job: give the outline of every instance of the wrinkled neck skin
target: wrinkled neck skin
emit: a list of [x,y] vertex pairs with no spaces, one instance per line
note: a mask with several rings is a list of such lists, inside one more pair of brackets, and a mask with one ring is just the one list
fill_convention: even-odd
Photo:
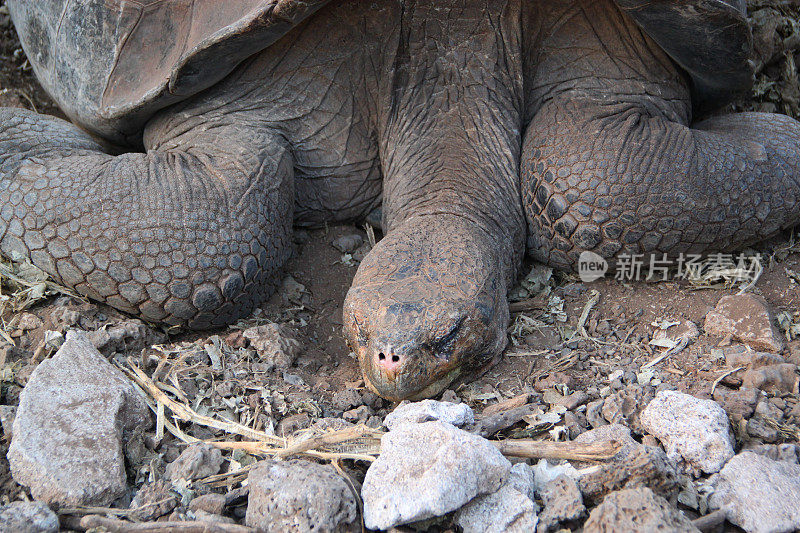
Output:
[[357,354],[367,386],[390,400],[436,396],[459,377],[475,374],[505,349],[508,318],[507,291],[517,275],[524,254],[525,228],[518,183],[523,107],[521,37],[519,3],[503,1],[474,2],[428,1],[397,4],[380,79],[376,111],[381,166],[384,176],[383,205],[385,237],[364,260],[345,301],[344,320],[348,343]]

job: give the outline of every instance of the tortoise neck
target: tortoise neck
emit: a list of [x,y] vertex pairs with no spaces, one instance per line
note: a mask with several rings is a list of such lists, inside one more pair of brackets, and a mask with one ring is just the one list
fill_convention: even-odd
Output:
[[521,37],[519,3],[505,0],[490,0],[488,8],[485,3],[445,0],[410,4],[402,11],[396,48],[386,64],[384,83],[389,100],[379,120],[379,149],[384,178],[384,222],[389,232],[413,220],[430,227],[430,231],[447,231],[457,220],[460,227],[475,227],[477,243],[485,235],[494,236],[488,246],[510,256],[503,263],[520,263],[524,249],[525,227],[518,182],[521,143],[522,91]]

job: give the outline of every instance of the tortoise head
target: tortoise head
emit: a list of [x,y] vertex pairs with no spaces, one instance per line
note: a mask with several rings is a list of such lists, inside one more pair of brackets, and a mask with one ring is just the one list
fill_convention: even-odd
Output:
[[344,310],[344,330],[349,346],[356,353],[366,385],[383,397],[391,400],[420,399],[438,395],[456,379],[467,376],[487,366],[505,348],[508,311],[503,273],[492,260],[491,254],[479,254],[476,250],[492,250],[487,246],[480,247],[465,240],[454,239],[450,231],[438,235],[408,228],[392,232],[374,248],[362,263],[345,301]]

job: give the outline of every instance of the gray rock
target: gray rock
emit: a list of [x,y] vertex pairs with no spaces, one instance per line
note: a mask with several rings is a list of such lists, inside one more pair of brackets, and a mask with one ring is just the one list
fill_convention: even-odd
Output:
[[759,439],[766,443],[774,443],[778,441],[780,437],[780,434],[777,428],[771,425],[763,418],[759,416],[755,416],[747,420],[746,427],[747,434],[754,439]]
[[458,427],[474,423],[474,412],[470,407],[462,403],[458,404],[427,399],[419,402],[403,402],[384,418],[384,426],[391,430],[395,429],[405,423],[420,423],[437,420],[451,424]]
[[646,388],[640,385],[630,385],[616,392],[607,397],[602,406],[602,416],[611,424],[621,424],[626,426],[637,432],[642,432],[640,420],[641,412],[647,404],[652,398],[652,389],[648,387]]
[[259,463],[249,474],[248,481],[250,489],[246,517],[246,525],[268,532],[305,532],[310,531],[329,532],[350,531],[361,530],[357,520],[357,505],[354,495],[347,483],[332,466],[319,464],[303,460],[280,461],[268,460]]
[[455,516],[455,524],[460,526],[465,533],[478,532],[501,532],[505,531],[520,532],[534,531],[537,523],[537,506],[534,502],[535,494],[535,482],[534,469],[525,463],[516,463],[511,469],[506,483],[495,493],[476,497],[459,510]]
[[561,522],[576,520],[582,517],[586,512],[579,486],[573,478],[562,474],[545,485],[540,494],[545,509],[539,515],[538,533],[546,533],[556,529]]
[[648,487],[660,495],[670,497],[677,493],[679,486],[679,475],[675,465],[661,448],[640,444],[633,439],[628,428],[618,424],[613,424],[594,429],[578,436],[575,442],[592,443],[615,441],[621,445],[615,456],[609,461],[600,463],[584,470],[578,481],[585,500],[597,503],[608,493],[625,488]]
[[87,333],[88,339],[102,354],[110,354],[116,352],[138,352],[153,345],[165,342],[167,336],[149,327],[139,319],[128,319],[113,325],[109,325]]
[[226,499],[225,495],[214,493],[210,493],[194,498],[189,504],[188,509],[193,512],[202,511],[215,515],[220,515],[223,513],[226,503]]
[[339,411],[347,411],[365,404],[361,395],[357,390],[348,388],[337,392],[333,395],[332,402],[331,401],[333,408]]
[[262,362],[267,364],[274,368],[286,369],[294,363],[302,348],[301,343],[297,340],[293,331],[289,328],[276,323],[270,323],[264,325],[248,328],[242,332],[243,337],[249,339],[251,345],[256,351]]
[[663,498],[653,493],[649,488],[626,489],[609,494],[600,505],[593,509],[583,528],[583,533],[613,533],[617,532],[636,533],[650,533],[656,531],[660,533],[700,532],[685,515],[673,507]]
[[540,459],[538,463],[533,467],[534,477],[534,488],[536,493],[541,491],[552,481],[562,475],[565,475],[574,479],[580,479],[580,473],[568,462],[564,462],[560,464],[551,464],[547,459]]
[[630,429],[624,425],[618,424],[611,424],[609,425],[601,426],[589,431],[583,433],[574,440],[578,443],[591,444],[602,442],[616,441],[625,448],[639,444],[632,438]]
[[770,418],[779,421],[783,418],[784,414],[782,409],[774,405],[773,401],[782,399],[773,397],[769,399],[764,398],[763,401],[759,402],[755,410],[756,416],[760,416],[766,418]]
[[224,460],[220,450],[208,444],[202,443],[197,443],[191,445],[185,450],[171,463],[166,468],[167,477],[172,481],[176,481],[180,479],[191,480],[200,479],[209,476],[214,475],[218,473]]
[[533,467],[525,463],[522,462],[512,465],[506,484],[533,500],[535,499],[536,486],[535,473]]
[[365,424],[368,428],[373,429],[380,430],[383,426],[383,418],[378,416],[370,416],[367,420]]
[[6,439],[11,439],[13,432],[13,423],[16,416],[17,407],[8,405],[0,405],[0,423],[2,427],[3,434]]
[[671,459],[676,460],[681,457],[696,471],[711,473],[718,472],[734,454],[732,437],[727,415],[722,407],[712,400],[704,400],[676,391],[661,391],[647,406],[641,414],[641,423],[645,430],[659,439],[665,447],[668,455]]
[[742,452],[729,461],[717,476],[714,483],[715,492],[711,495],[709,503],[712,508],[722,508],[726,510],[729,521],[750,533],[774,533],[800,530],[800,466],[786,461],[776,461],[751,452]]
[[705,319],[704,328],[707,334],[724,337],[730,335],[757,350],[776,352],[781,352],[786,346],[785,340],[776,327],[774,318],[766,301],[763,297],[751,294],[741,294],[725,296],[720,299],[715,309],[709,312]]
[[154,520],[171,512],[178,506],[179,499],[176,493],[172,493],[172,485],[163,479],[159,479],[151,483],[146,483],[139,489],[131,502],[130,507],[132,513],[131,517],[140,521],[149,521]]
[[797,366],[790,363],[780,363],[782,364],[769,365],[746,371],[742,376],[742,387],[761,390],[770,394],[778,395],[787,394],[798,394],[798,383],[800,380],[796,372]]
[[364,240],[362,236],[358,234],[350,234],[348,235],[344,235],[337,238],[332,241],[332,246],[343,253],[352,253],[364,244]]
[[716,388],[713,396],[715,401],[717,401],[734,421],[746,419],[752,416],[759,401],[760,396],[758,389],[743,388],[732,390],[721,386]]
[[756,445],[743,451],[749,451],[767,457],[772,460],[785,461],[795,464],[800,464],[800,444],[795,444],[786,443],[782,444],[774,444]]
[[35,499],[67,506],[86,505],[107,505],[124,493],[126,485],[123,450],[124,442],[132,430],[149,428],[151,420],[147,406],[128,379],[96,350],[83,332],[70,331],[64,344],[52,359],[42,362],[33,372],[20,397],[20,403],[13,426],[13,438],[8,456],[13,477],[17,482],[30,488]]
[[358,407],[344,412],[342,418],[347,421],[353,423],[358,423],[365,422],[374,414],[372,410],[368,405],[362,405]]
[[487,440],[440,421],[401,424],[382,437],[380,458],[368,468],[362,490],[366,526],[371,529],[387,529],[394,526],[444,515],[461,507],[478,495],[496,492],[504,483],[511,468],[510,462]]
[[457,512],[453,522],[460,527],[464,533],[501,533],[505,532],[518,533],[527,533],[535,530],[538,521],[535,502],[514,488],[510,484],[506,484],[496,492],[475,498]]
[[647,487],[659,495],[668,498],[678,494],[680,487],[680,475],[674,462],[669,459],[664,451],[659,447],[644,445],[638,445],[624,450],[610,462],[602,464],[597,470],[582,476],[579,481],[582,493],[586,499],[596,502],[603,496],[611,491],[623,488]]
[[19,533],[55,533],[59,531],[59,521],[57,516],[44,502],[38,501],[30,502],[14,502],[8,505],[0,506],[0,531]]
[[796,423],[800,422],[800,402],[799,402],[795,404],[795,405],[791,410],[789,414],[790,417],[793,418]]
[[210,513],[201,509],[199,509],[191,512],[196,520],[212,524],[236,524],[236,522],[233,518],[222,516],[218,514]]

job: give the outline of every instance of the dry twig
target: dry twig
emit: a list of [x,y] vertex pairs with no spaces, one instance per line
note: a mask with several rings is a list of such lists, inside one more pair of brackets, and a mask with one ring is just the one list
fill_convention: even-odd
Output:
[[234,524],[228,524],[205,521],[180,521],[137,523],[96,515],[89,515],[82,518],[79,523],[80,527],[86,530],[94,528],[101,528],[113,533],[255,533],[257,529]]
[[511,302],[509,305],[509,310],[512,315],[537,310],[543,310],[547,308],[547,299],[541,296],[531,298],[515,302]]
[[127,509],[112,508],[91,506],[84,506],[61,508],[57,511],[59,515],[76,515],[80,516],[104,514],[105,515],[113,515],[126,517],[133,516],[147,509],[158,506],[176,498],[171,496],[161,500],[143,505],[138,507]]
[[339,444],[359,439],[367,438],[379,441],[384,432],[371,429],[362,424],[357,426],[350,428],[325,434],[299,442],[293,444],[275,453],[275,457],[284,458],[291,455],[295,455],[330,445]]
[[589,461],[602,461],[612,459],[620,450],[621,444],[615,441],[592,443],[539,441],[525,439],[516,440],[491,441],[503,455],[513,457],[535,459],[562,460]]
[[731,375],[741,370],[745,369],[744,365],[739,367],[731,370],[723,374],[714,381],[712,385],[711,392],[712,396],[714,393],[716,388],[722,380]]
[[670,348],[654,359],[648,363],[642,365],[640,371],[644,371],[654,366],[667,358],[672,355],[681,352],[689,343],[688,337],[681,337],[676,345]]

